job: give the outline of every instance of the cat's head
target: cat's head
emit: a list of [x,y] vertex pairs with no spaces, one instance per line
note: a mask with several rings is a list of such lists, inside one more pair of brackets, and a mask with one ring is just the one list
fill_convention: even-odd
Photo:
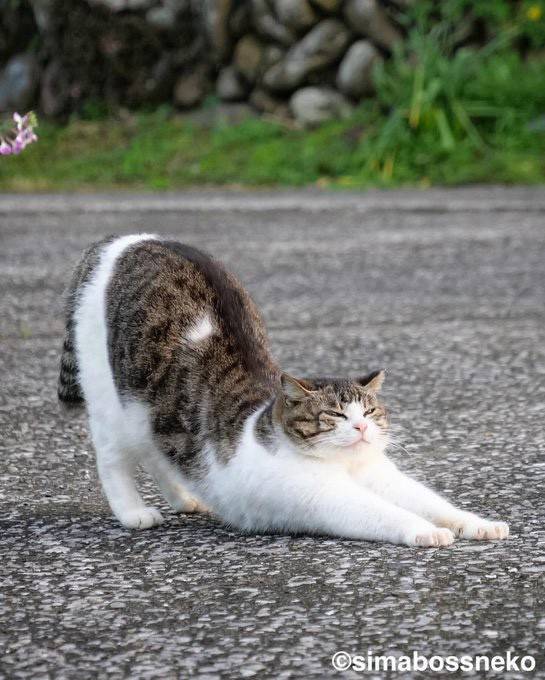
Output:
[[288,438],[306,455],[322,458],[329,458],[342,453],[359,455],[384,450],[388,442],[388,418],[386,410],[378,397],[384,378],[384,371],[380,370],[358,379],[298,379],[284,373],[281,377],[281,402],[280,420],[283,429]]

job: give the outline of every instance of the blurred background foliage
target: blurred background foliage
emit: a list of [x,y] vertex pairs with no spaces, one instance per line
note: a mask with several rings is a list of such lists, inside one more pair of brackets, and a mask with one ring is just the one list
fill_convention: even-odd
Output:
[[308,185],[352,187],[478,183],[539,183],[545,180],[545,0],[442,0],[418,0],[398,11],[391,8],[405,36],[383,52],[372,68],[373,96],[363,97],[346,112],[318,125],[303,125],[287,113],[253,113],[246,107],[224,109],[212,90],[194,112],[181,112],[170,103],[129,108],[91,97],[60,121],[43,120],[39,130],[40,142],[16,158],[9,157],[0,161],[0,188],[13,191],[67,189],[126,188],[167,189],[191,185],[261,186],[266,185]]

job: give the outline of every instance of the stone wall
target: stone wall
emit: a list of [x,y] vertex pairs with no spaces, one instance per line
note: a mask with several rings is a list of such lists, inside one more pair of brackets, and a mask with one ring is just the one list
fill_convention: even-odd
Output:
[[9,0],[0,0],[0,17],[3,28],[0,37],[0,111],[24,110],[34,106],[46,116],[61,118],[91,102],[106,102],[109,107],[135,107],[166,102],[183,109],[197,106],[211,93],[228,102],[247,102],[260,111],[280,117],[293,116],[303,125],[312,125],[330,117],[344,116],[360,99],[373,95],[372,69],[377,60],[387,58],[394,44],[404,37],[398,19],[411,0]]

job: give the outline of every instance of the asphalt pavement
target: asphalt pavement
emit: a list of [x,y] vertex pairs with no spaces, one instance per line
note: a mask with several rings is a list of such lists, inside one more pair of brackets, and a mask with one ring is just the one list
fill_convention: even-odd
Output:
[[[0,678],[212,678],[446,677],[448,673],[335,672],[330,657],[340,649],[352,655],[503,655],[536,656],[534,672],[506,671],[489,677],[545,677],[545,505],[545,189],[473,189],[381,193],[270,192],[29,196],[0,195]],[[497,543],[458,541],[447,549],[420,549],[318,537],[247,536],[228,529],[209,517],[172,515],[143,478],[144,493],[167,515],[163,527],[143,532],[126,531],[113,520],[99,487],[84,415],[66,416],[58,408],[55,389],[62,332],[61,295],[83,247],[106,234],[154,231],[174,237],[218,255],[241,279],[262,309],[280,365],[296,375],[355,375],[381,367],[388,369],[384,394],[405,447],[391,453],[401,467],[467,509],[511,523],[511,538]]]

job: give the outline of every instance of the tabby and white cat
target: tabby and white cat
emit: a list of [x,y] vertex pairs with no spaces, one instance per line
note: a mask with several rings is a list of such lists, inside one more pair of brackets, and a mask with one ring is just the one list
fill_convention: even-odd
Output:
[[405,476],[384,454],[388,444],[388,418],[378,394],[385,374],[379,370],[357,380],[321,379],[296,379],[280,371],[270,355],[265,329],[256,307],[239,282],[217,262],[196,249],[149,234],[109,237],[89,248],[77,268],[70,289],[58,397],[68,405],[86,402],[101,482],[112,510],[124,527],[145,529],[163,522],[159,509],[145,505],[133,479],[137,465],[145,467],[172,508],[180,513],[209,510],[228,524],[243,530],[322,534],[419,546],[451,545],[455,536],[476,539],[503,539],[509,534],[507,523],[490,521],[458,509],[421,484]]

